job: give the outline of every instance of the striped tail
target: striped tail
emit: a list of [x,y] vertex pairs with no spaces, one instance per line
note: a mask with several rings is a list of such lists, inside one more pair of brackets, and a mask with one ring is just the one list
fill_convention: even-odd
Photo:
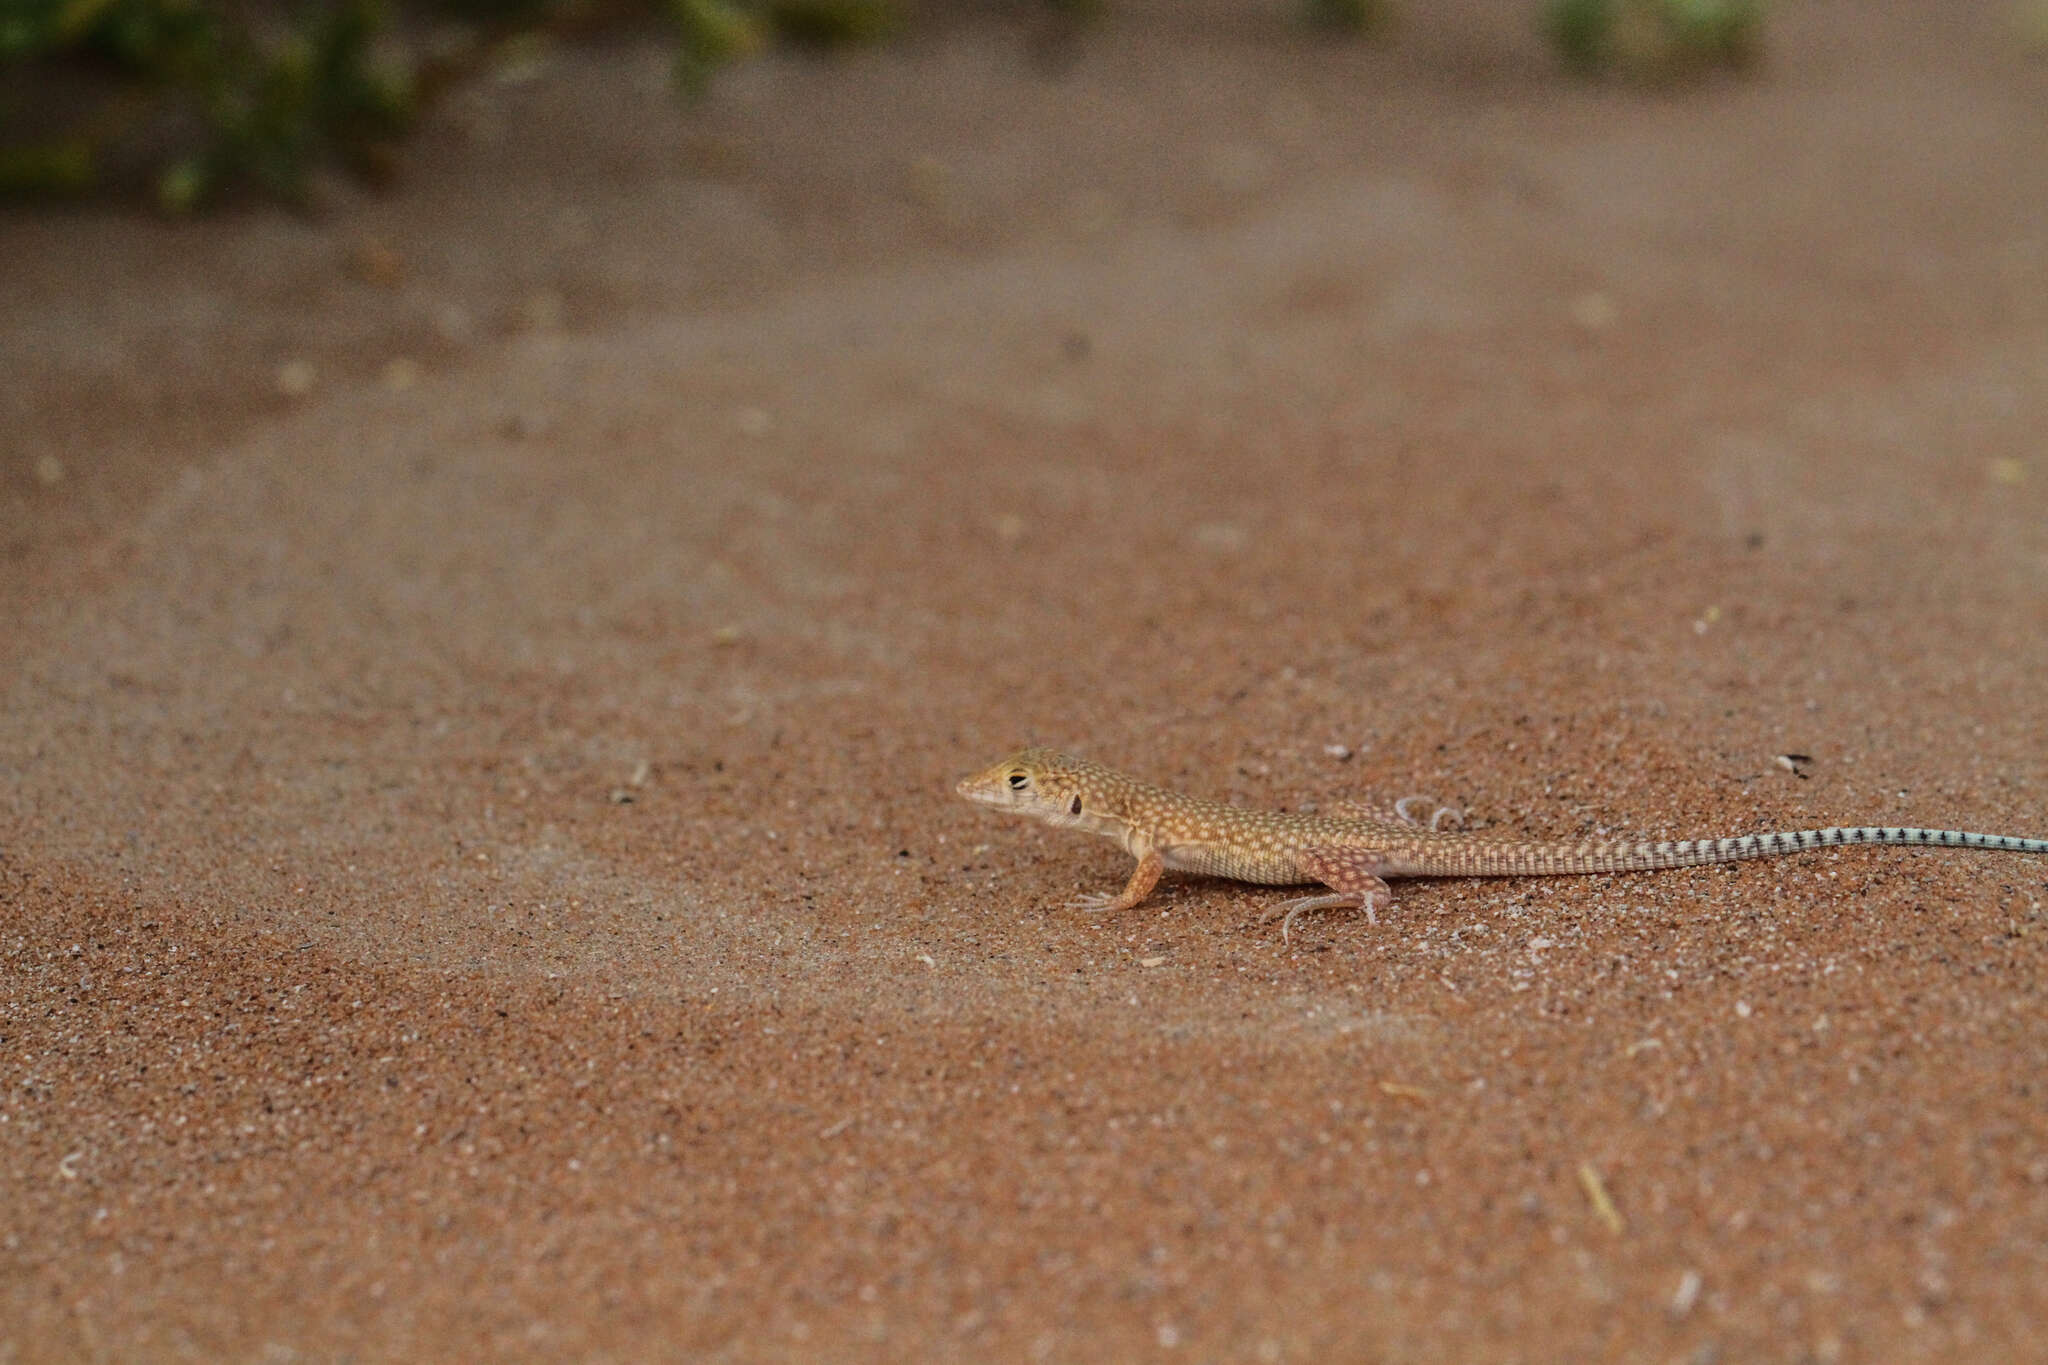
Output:
[[1608,873],[1727,863],[1835,847],[1864,845],[1962,848],[2041,855],[2048,854],[2048,840],[1951,830],[1910,827],[1859,826],[1748,835],[1713,839],[1666,841],[1606,841],[1571,844],[1537,844],[1494,841],[1480,837],[1435,849],[1414,871],[1389,870],[1392,875],[1508,876]]

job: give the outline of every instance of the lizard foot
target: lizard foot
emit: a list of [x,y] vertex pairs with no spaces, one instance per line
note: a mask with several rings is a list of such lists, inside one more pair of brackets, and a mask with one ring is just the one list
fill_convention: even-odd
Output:
[[[1340,815],[1386,823],[1390,822],[1433,831],[1445,829],[1458,830],[1465,826],[1465,813],[1461,808],[1437,802],[1437,797],[1417,794],[1404,797],[1390,804],[1382,805],[1375,802],[1339,801],[1334,809]],[[1426,820],[1412,808],[1430,805],[1433,811]]]
[[[1459,807],[1438,803],[1426,823],[1426,827],[1433,832],[1445,827],[1454,830],[1463,829],[1465,822],[1465,813]],[[1404,797],[1396,801],[1393,808],[1398,818],[1404,822],[1419,827],[1425,827],[1425,822],[1418,816],[1411,812],[1410,807],[1417,804],[1435,802],[1436,797],[1418,794]]]
[[1069,907],[1092,912],[1121,911],[1133,908],[1149,896],[1164,871],[1164,861],[1157,849],[1149,851],[1140,858],[1123,890],[1114,896],[1104,893],[1087,893],[1069,902]]
[[1378,925],[1374,906],[1355,895],[1343,894],[1328,894],[1301,898],[1283,902],[1261,917],[1261,924],[1269,923],[1278,918],[1281,922],[1283,943],[1289,941],[1292,924],[1299,915],[1330,909],[1364,909],[1369,924]]

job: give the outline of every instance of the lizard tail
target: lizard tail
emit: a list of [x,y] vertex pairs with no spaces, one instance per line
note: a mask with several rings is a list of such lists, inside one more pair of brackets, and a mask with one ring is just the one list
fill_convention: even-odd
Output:
[[1443,849],[1430,863],[1442,863],[1406,875],[1568,875],[1649,870],[1724,863],[1798,853],[1823,848],[1864,845],[1960,848],[2048,855],[2048,840],[1953,830],[1906,827],[1855,826],[1678,841],[1609,841],[1531,846],[1475,840],[1460,847]]

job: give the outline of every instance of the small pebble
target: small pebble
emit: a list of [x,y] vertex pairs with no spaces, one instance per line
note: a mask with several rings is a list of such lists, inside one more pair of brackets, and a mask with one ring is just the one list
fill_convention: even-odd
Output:
[[1612,326],[1618,319],[1618,309],[1611,297],[1601,291],[1589,291],[1574,298],[1570,305],[1570,314],[1574,323],[1588,331],[1602,331]]
[[1226,554],[1234,553],[1244,548],[1249,540],[1249,535],[1245,528],[1235,523],[1227,522],[1208,522],[1197,525],[1193,530],[1191,538],[1197,546],[1208,551]]
[[469,310],[460,304],[448,302],[436,311],[434,321],[435,330],[441,339],[452,344],[465,344],[473,339],[475,330],[473,320]]
[[312,362],[301,359],[295,359],[282,363],[275,372],[276,389],[285,396],[294,398],[304,396],[312,390],[317,380],[317,372]]
[[370,236],[357,242],[347,256],[349,273],[362,282],[385,288],[392,288],[401,283],[406,272],[405,260],[399,252],[380,239]]

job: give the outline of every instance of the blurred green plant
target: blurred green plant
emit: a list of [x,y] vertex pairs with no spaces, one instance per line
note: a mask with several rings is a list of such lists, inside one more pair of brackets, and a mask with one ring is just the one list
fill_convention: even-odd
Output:
[[234,181],[249,181],[284,199],[302,199],[312,167],[331,157],[366,175],[378,171],[382,150],[409,122],[414,103],[410,72],[371,51],[384,17],[377,0],[346,0],[310,7],[293,22],[263,14],[244,16],[202,0],[0,0],[0,166],[0,192],[75,192],[99,184],[107,157],[131,141],[161,143],[153,177],[159,199],[169,210],[186,211]]
[[676,82],[688,95],[701,95],[718,67],[754,55],[766,47],[770,32],[757,8],[730,0],[667,0],[667,12],[677,31],[678,45],[674,67]]
[[[685,94],[700,95],[718,70],[779,43],[824,47],[877,41],[902,25],[902,0],[0,0],[0,197],[75,195],[141,181],[169,212],[188,212],[235,190],[251,188],[289,202],[306,202],[321,168],[337,164],[372,182],[389,173],[392,148],[434,93],[519,42],[649,17],[665,21],[675,38],[674,78]],[[1545,28],[1568,62],[1586,71],[1644,75],[1746,60],[1759,45],[1763,0],[1546,0]],[[1298,0],[1306,23],[1339,31],[1369,31],[1386,21],[1390,0]],[[1039,0],[1056,12],[1093,15],[1106,0]]]
[[1302,0],[1302,17],[1312,27],[1343,33],[1363,34],[1376,33],[1385,27],[1390,17],[1388,0]]
[[1544,15],[1545,33],[1569,65],[1587,75],[1613,75],[1642,80],[1670,80],[1713,68],[1741,67],[1753,61],[1761,50],[1765,0],[1550,0]]
[[[666,18],[676,36],[676,79],[686,93],[701,93],[714,71],[779,41],[818,47],[872,41],[891,33],[900,19],[896,0],[404,0],[398,14],[380,0],[0,0],[0,196],[77,194],[144,176],[167,211],[187,212],[242,186],[291,202],[305,202],[319,168],[336,163],[371,181],[388,172],[391,148],[414,120],[424,98],[520,37],[656,16]],[[448,41],[451,26],[467,36]]]

